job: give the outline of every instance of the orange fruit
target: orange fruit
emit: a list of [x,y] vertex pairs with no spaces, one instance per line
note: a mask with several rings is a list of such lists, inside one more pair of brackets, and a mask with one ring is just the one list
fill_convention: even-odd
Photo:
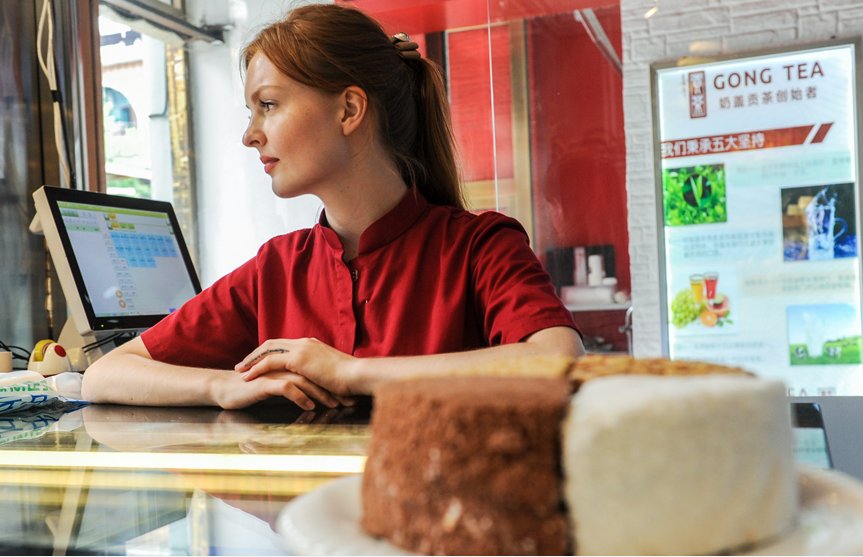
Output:
[[706,308],[702,310],[699,316],[701,323],[707,327],[713,327],[717,324],[718,318],[717,314]]

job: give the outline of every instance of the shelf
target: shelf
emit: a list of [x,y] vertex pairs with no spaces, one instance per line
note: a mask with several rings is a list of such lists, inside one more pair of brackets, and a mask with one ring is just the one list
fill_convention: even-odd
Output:
[[629,303],[618,304],[614,303],[594,303],[590,304],[565,304],[565,306],[569,311],[574,312],[605,311],[624,311],[630,308],[631,304]]

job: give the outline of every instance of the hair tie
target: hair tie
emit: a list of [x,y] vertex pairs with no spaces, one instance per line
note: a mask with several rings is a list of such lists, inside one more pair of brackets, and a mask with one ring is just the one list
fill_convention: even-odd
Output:
[[394,35],[390,38],[390,41],[396,49],[398,55],[407,60],[409,59],[413,60],[422,58],[418,50],[418,44],[412,41],[406,33],[401,32]]

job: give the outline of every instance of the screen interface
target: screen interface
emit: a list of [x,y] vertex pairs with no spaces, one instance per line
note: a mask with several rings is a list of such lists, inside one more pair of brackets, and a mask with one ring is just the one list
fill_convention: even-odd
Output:
[[824,428],[806,427],[794,427],[794,455],[797,462],[810,465],[821,468],[828,469],[832,467],[828,449],[826,434]]
[[182,255],[169,217],[166,213],[63,201],[57,202],[95,317],[154,315],[165,315],[176,310],[196,293]]
[[794,452],[795,458],[798,462],[821,468],[832,468],[832,462],[820,403],[812,402],[794,402],[792,406],[792,414],[794,425]]

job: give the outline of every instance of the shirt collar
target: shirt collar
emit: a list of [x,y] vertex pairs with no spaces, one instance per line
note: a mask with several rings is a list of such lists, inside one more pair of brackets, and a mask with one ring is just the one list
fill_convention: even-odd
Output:
[[[369,226],[360,236],[359,247],[359,254],[369,253],[383,246],[396,239],[415,223],[427,209],[428,203],[424,196],[413,186],[406,193],[395,207]],[[327,242],[334,250],[341,251],[343,247],[336,233],[329,227],[324,209],[319,220],[319,224]]]

